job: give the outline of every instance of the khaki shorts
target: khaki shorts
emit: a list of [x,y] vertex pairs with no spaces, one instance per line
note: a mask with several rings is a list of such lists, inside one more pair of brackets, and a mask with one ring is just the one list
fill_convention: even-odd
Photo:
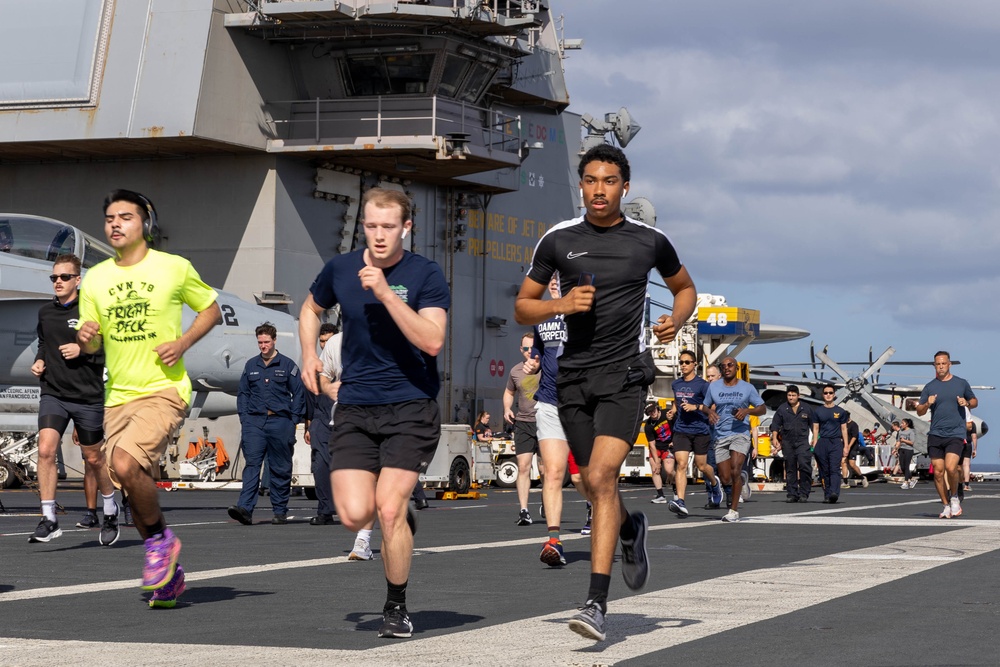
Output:
[[118,485],[113,466],[113,453],[116,448],[121,448],[129,454],[155,479],[159,479],[159,462],[174,432],[182,423],[187,411],[187,405],[180,397],[176,389],[171,388],[112,407],[105,408],[104,428],[105,434],[105,448],[112,480]]

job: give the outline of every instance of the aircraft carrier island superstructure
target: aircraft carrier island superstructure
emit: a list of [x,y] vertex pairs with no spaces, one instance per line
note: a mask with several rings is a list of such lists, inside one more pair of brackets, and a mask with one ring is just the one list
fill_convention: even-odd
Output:
[[550,225],[577,214],[576,165],[580,144],[580,116],[563,112],[569,101],[562,70],[563,45],[547,3],[536,0],[423,0],[419,1],[325,0],[283,2],[223,0],[80,0],[52,13],[48,3],[5,0],[0,36],[0,210],[44,216],[67,222],[101,239],[103,194],[118,186],[146,193],[158,208],[162,249],[190,258],[208,284],[296,315],[313,277],[330,257],[360,247],[359,204],[364,189],[378,185],[406,190],[416,205],[411,249],[440,263],[454,293],[447,347],[440,359],[443,419],[468,423],[482,405],[498,411],[507,369],[520,358],[512,304],[538,239]]

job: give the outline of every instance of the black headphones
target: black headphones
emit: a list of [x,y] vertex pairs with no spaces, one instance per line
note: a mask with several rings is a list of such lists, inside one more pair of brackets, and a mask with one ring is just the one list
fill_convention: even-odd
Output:
[[148,214],[146,220],[143,221],[143,235],[145,240],[149,243],[155,242],[158,232],[157,216],[154,208],[150,200],[136,191],[136,196],[142,201]]

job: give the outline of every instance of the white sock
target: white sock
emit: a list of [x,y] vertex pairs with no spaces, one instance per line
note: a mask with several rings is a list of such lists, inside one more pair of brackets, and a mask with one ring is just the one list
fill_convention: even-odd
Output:
[[370,542],[372,530],[370,529],[363,529],[358,531],[357,536],[358,539],[362,539],[366,542]]
[[115,500],[115,494],[113,490],[112,493],[108,495],[101,494],[103,501],[103,512],[105,516],[113,516],[118,514],[118,506]]
[[41,503],[41,510],[44,517],[50,521],[56,522],[55,511],[55,507],[56,503],[54,499],[49,501],[43,500]]

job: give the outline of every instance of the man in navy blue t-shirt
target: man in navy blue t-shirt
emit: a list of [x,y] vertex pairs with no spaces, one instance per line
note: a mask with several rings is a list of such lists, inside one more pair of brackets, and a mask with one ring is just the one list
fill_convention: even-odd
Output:
[[965,408],[973,409],[978,406],[978,400],[967,381],[951,374],[950,353],[941,350],[934,355],[935,379],[925,385],[921,393],[920,402],[916,408],[919,417],[931,410],[931,425],[928,435],[928,454],[933,465],[935,485],[944,506],[939,518],[951,518],[959,516],[963,513],[958,494],[960,460],[965,445],[966,431],[966,421]]
[[404,601],[411,561],[415,523],[407,505],[420,473],[425,471],[436,450],[440,433],[440,414],[436,400],[440,383],[435,359],[443,347],[451,292],[438,264],[404,250],[403,242],[412,229],[412,204],[403,192],[374,188],[366,192],[362,201],[364,231],[367,248],[331,258],[313,283],[300,314],[303,380],[310,391],[318,393],[317,374],[323,371],[314,344],[320,325],[320,314],[339,303],[343,322],[342,373],[330,451],[334,501],[343,526],[356,532],[378,517],[383,537],[381,553],[388,587],[379,637],[411,637],[412,627]]

